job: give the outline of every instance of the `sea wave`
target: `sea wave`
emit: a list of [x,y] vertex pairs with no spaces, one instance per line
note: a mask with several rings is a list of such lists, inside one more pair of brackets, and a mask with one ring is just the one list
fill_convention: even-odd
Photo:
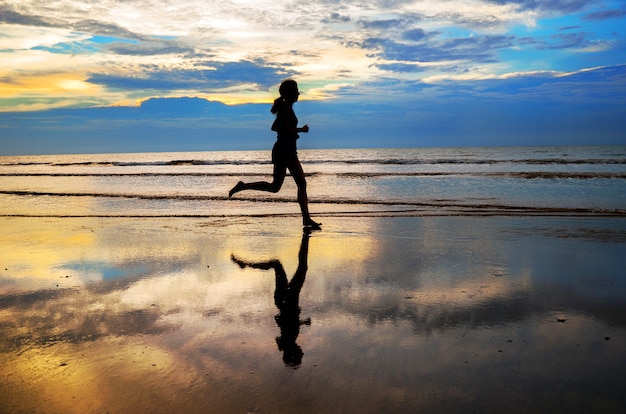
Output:
[[[626,158],[598,158],[586,159],[564,158],[534,158],[518,159],[510,158],[496,159],[450,158],[431,159],[427,158],[396,158],[382,159],[378,158],[362,159],[303,159],[302,164],[310,164],[379,165],[489,165],[509,164],[530,165],[626,165]],[[266,165],[271,164],[271,160],[232,160],[228,159],[218,160],[182,159],[178,160],[146,161],[95,161],[73,162],[10,162],[0,163],[4,167],[40,166],[61,167],[168,167],[185,166],[223,166]]]
[[[455,176],[500,177],[507,177],[525,179],[626,179],[626,172],[584,172],[542,171],[523,172],[515,171],[487,172],[467,172],[462,172],[333,172],[318,172],[306,173],[308,177],[323,176],[331,176],[347,178],[373,178],[396,177],[422,177]],[[268,173],[234,172],[127,172],[114,173],[106,172],[61,173],[57,172],[52,173],[40,172],[16,172],[14,173],[0,173],[0,177],[176,177],[180,176],[193,177],[253,177],[272,176]]]
[[538,165],[581,165],[585,164],[594,165],[626,165],[626,159],[620,158],[605,159],[607,158],[591,159],[553,158],[521,159],[515,159],[511,158],[503,159],[487,159],[459,158],[451,159],[446,158],[442,159],[364,159],[342,160],[319,160],[307,161],[307,163],[314,164],[318,163],[329,164],[335,163],[344,164],[406,165],[488,165],[511,164]]
[[34,166],[69,167],[151,167],[174,166],[211,166],[232,165],[236,166],[241,165],[262,165],[271,164],[271,161],[255,160],[245,161],[247,160],[199,160],[192,159],[188,160],[175,160],[153,161],[92,161],[70,162],[10,162],[0,163],[0,166],[9,167]]
[[[326,212],[322,209],[319,213],[328,215],[345,214],[382,214],[398,216],[407,215],[422,215],[426,213],[438,215],[448,215],[452,214],[467,215],[479,215],[564,216],[626,217],[626,209],[608,209],[584,207],[557,207],[502,204],[495,201],[491,202],[486,199],[473,199],[457,200],[452,199],[412,200],[404,200],[398,199],[392,200],[340,198],[319,198],[308,200],[312,204],[325,205],[370,207],[370,209],[347,212],[342,212],[332,209]],[[208,201],[227,202],[231,199],[226,196],[198,195],[184,194],[145,194],[121,193],[65,192],[25,191],[7,191],[1,190],[0,194],[24,197],[79,197],[102,198],[118,198],[159,201],[163,200],[176,201]],[[293,203],[293,198],[285,197],[262,197],[237,197],[237,202],[248,201],[256,203],[262,202],[269,203]],[[223,214],[167,214],[163,215],[147,213],[146,217],[166,216],[171,217],[185,216],[204,217],[240,215],[241,214]],[[145,216],[130,214],[88,214],[75,216],[113,217],[118,216]],[[0,214],[0,217],[12,217],[31,216],[26,214]],[[32,216],[43,217],[48,215],[37,214]],[[384,210],[384,208],[396,208],[389,210]],[[62,216],[75,217],[70,214]]]

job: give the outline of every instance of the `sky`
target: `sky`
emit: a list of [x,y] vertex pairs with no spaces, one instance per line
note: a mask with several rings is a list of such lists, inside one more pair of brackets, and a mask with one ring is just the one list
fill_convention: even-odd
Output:
[[301,123],[310,125],[310,133],[300,138],[299,148],[476,146],[511,145],[603,145],[626,144],[626,2],[622,0],[288,0],[0,0],[0,155],[66,153],[264,149],[273,145],[271,105],[282,79],[296,79],[303,94],[294,108]]

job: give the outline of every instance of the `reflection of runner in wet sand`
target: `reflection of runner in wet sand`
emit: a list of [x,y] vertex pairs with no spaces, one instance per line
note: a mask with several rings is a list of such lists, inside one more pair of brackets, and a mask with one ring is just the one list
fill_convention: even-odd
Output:
[[307,133],[309,129],[308,125],[298,128],[298,120],[293,110],[293,105],[298,99],[299,94],[297,83],[293,80],[285,80],[279,88],[280,97],[275,100],[270,112],[277,115],[271,129],[277,133],[277,140],[272,151],[272,161],[274,165],[273,182],[260,182],[246,183],[239,181],[229,192],[229,198],[240,191],[249,190],[256,190],[277,193],[282,186],[288,168],[298,188],[298,201],[302,214],[304,227],[320,228],[321,224],[313,221],[309,214],[305,175],[297,155],[296,141],[299,137],[298,133]]
[[233,255],[230,258],[242,268],[248,267],[265,270],[274,269],[276,280],[276,287],[274,295],[275,304],[280,311],[275,317],[276,322],[280,328],[280,336],[276,340],[279,350],[283,352],[283,360],[286,365],[296,367],[300,365],[302,361],[303,352],[296,342],[302,324],[311,325],[311,319],[300,320],[299,294],[304,283],[308,266],[308,255],[309,233],[304,231],[300,247],[298,267],[292,279],[288,281],[285,271],[280,261],[276,259],[264,262],[249,262],[241,260]]

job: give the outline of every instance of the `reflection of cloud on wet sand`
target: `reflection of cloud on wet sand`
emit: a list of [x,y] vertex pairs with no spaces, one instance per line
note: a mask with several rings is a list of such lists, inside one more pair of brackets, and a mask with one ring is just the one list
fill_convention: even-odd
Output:
[[0,237],[0,250],[2,257],[0,280],[0,292],[7,293],[35,289],[67,288],[78,287],[111,278],[136,277],[161,271],[167,272],[173,268],[185,266],[191,255],[194,259],[199,253],[194,241],[173,232],[165,232],[163,227],[144,226],[139,223],[113,222],[96,218],[86,219],[46,219],[2,218],[3,231]]
[[2,260],[1,266],[4,271],[2,277],[14,279],[27,279],[31,278],[40,279],[55,280],[68,275],[68,271],[59,267],[69,257],[74,257],[85,247],[93,246],[95,242],[95,236],[90,229],[72,226],[66,227],[57,225],[49,227],[34,220],[12,219],[3,218],[2,223],[3,231],[0,235],[0,248]]
[[3,334],[2,351],[20,352],[23,348],[44,347],[60,343],[79,343],[95,341],[101,338],[143,334],[155,334],[167,331],[169,327],[157,324],[161,314],[157,310],[149,308],[136,308],[124,306],[118,301],[110,297],[96,296],[77,290],[65,290],[61,291],[43,291],[4,297],[1,301]]

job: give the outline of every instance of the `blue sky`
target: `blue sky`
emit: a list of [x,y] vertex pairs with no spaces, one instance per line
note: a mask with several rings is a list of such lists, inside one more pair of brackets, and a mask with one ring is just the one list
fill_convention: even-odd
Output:
[[256,0],[93,0],[42,2],[38,0],[0,0],[0,154],[263,149],[273,145],[269,107],[283,78],[296,78],[303,93],[295,109],[302,123],[308,123],[312,131],[300,139],[299,148],[462,146],[485,145],[559,145],[626,144],[626,3],[622,0],[458,0],[436,1],[385,0],[367,2],[348,0],[279,1]]

